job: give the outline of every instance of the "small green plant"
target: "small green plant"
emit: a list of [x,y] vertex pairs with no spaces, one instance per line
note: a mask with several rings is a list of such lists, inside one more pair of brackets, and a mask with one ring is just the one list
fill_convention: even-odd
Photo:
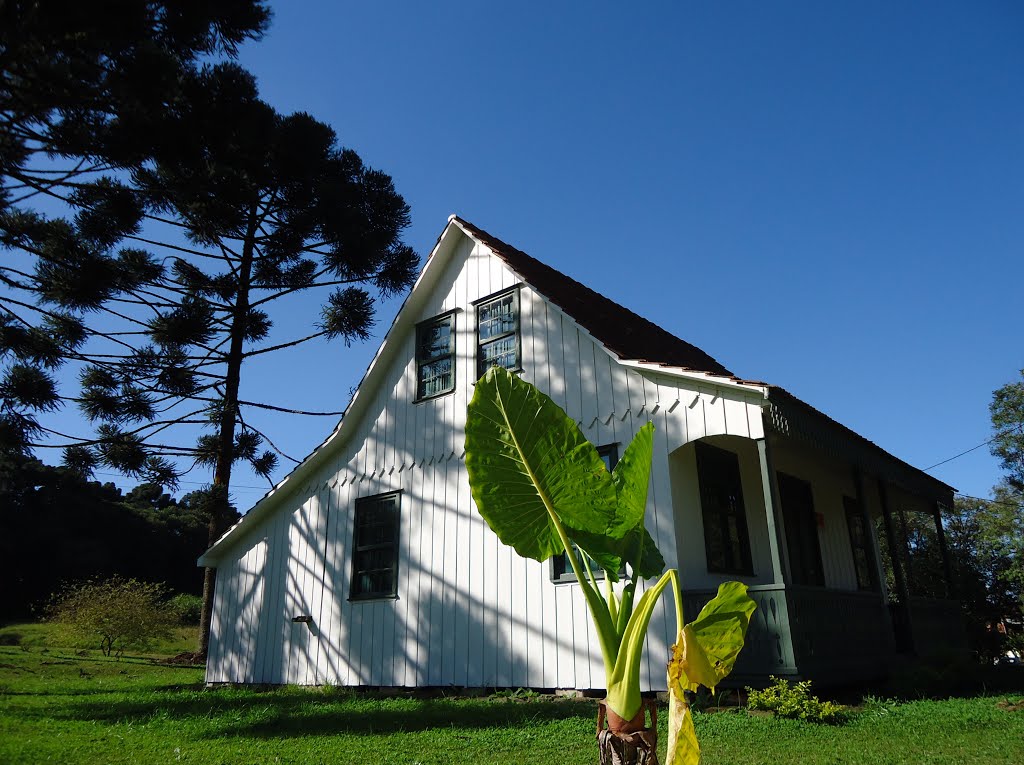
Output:
[[811,681],[803,681],[792,684],[785,679],[772,676],[774,684],[762,690],[748,688],[747,709],[773,712],[779,717],[803,720],[809,722],[837,725],[847,722],[850,717],[850,711],[846,706],[828,701],[822,701],[816,696],[810,695]]
[[202,598],[193,594],[181,593],[171,598],[168,602],[168,606],[176,616],[180,624],[194,626],[199,624],[201,616],[202,602]]
[[95,580],[67,585],[53,597],[49,610],[51,619],[65,632],[79,638],[94,641],[105,656],[120,656],[126,648],[145,648],[155,639],[169,637],[177,620],[174,612],[165,603],[166,592],[164,586],[115,576],[106,580]]

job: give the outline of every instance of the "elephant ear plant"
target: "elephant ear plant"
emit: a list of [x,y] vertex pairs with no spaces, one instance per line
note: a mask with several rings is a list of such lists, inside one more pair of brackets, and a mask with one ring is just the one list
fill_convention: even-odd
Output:
[[[742,583],[726,583],[693,623],[684,625],[681,593],[675,568],[664,572],[665,561],[644,525],[653,449],[653,423],[642,426],[611,473],[571,418],[538,389],[502,368],[493,367],[477,383],[466,422],[466,465],[476,507],[500,540],[524,556],[541,562],[565,551],[593,619],[605,666],[610,728],[615,715],[623,735],[643,728],[643,703],[640,690],[640,659],[649,623],[659,596],[671,584],[676,608],[678,637],[670,665],[669,764],[690,765],[700,758],[684,692],[702,684],[713,688],[731,669],[740,650],[754,605]],[[639,581],[658,577],[634,602]],[[603,594],[590,561],[594,560],[604,572]],[[628,581],[617,587],[623,566],[628,567]]]

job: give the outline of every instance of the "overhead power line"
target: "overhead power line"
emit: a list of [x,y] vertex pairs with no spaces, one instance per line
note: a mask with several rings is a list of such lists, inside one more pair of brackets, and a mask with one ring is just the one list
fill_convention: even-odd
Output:
[[986,498],[977,497],[960,492],[956,492],[956,497],[984,502],[990,504],[1004,505],[1010,507],[1018,507],[1021,502],[1016,502]]
[[1003,434],[998,434],[986,441],[949,458],[939,462],[931,466],[922,469],[924,473],[937,467],[959,458],[980,448],[987,445]]

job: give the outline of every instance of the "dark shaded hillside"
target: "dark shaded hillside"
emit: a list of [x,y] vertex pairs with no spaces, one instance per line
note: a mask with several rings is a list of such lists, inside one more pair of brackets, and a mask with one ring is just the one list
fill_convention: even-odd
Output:
[[194,492],[177,501],[153,485],[143,484],[125,495],[113,484],[86,481],[63,468],[48,466],[34,459],[0,456],[0,621],[29,616],[34,608],[42,605],[63,581],[118,575],[166,584],[173,591],[200,594],[202,587],[202,570],[195,566],[196,559],[206,547],[208,519],[203,492]]

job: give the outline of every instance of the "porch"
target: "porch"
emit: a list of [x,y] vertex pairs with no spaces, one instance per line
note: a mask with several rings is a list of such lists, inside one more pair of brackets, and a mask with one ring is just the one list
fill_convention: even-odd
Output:
[[[763,685],[769,676],[813,680],[822,685],[835,685],[873,680],[886,676],[898,655],[890,610],[881,593],[845,592],[818,588],[778,585],[754,585],[747,592],[758,606],[748,629],[745,646],[727,683],[732,686]],[[958,601],[914,597],[911,607],[915,654],[921,656],[949,654],[967,650]],[[687,620],[692,620],[716,592],[708,590],[684,591],[684,608]]]
[[[942,509],[952,505],[952,489],[901,461],[781,390],[773,389],[769,405],[764,408],[765,437],[754,441],[728,436],[712,437],[683,448],[675,464],[681,478],[697,479],[699,494],[688,499],[701,508],[707,574],[694,569],[683,601],[687,620],[692,620],[717,589],[714,582],[732,578],[748,582],[749,593],[758,606],[730,684],[764,684],[770,675],[813,680],[822,684],[855,683],[886,676],[899,654],[923,655],[967,652],[965,632],[942,529]],[[680,548],[680,560],[693,560],[698,551],[691,535],[688,549]]]

